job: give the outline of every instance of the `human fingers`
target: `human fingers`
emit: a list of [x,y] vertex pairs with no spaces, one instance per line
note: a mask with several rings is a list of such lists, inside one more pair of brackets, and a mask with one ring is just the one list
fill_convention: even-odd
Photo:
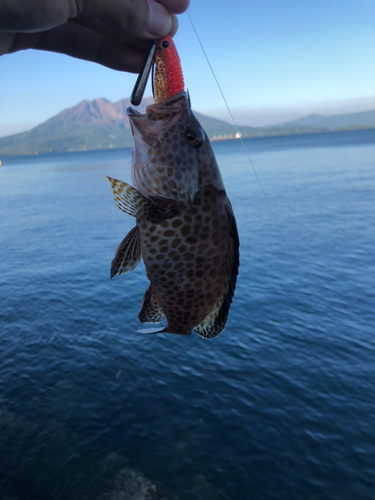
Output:
[[84,0],[80,14],[99,20],[121,33],[128,33],[136,38],[145,39],[155,39],[160,38],[169,34],[173,35],[177,30],[178,25],[177,20],[174,14],[168,11],[162,2],[169,3],[177,10],[181,10],[182,6],[189,0],[163,0],[160,2],[153,0],[107,0],[104,2],[101,0]]
[[188,9],[190,2],[190,0],[158,0],[158,2],[162,4],[170,13],[176,14],[180,14],[184,12]]
[[7,33],[12,37],[7,39],[7,49],[2,53],[9,53],[30,48],[55,52],[65,54],[77,58],[98,63],[115,70],[137,73],[140,71],[150,42],[146,40],[135,40],[129,37],[122,36],[117,38],[105,36],[77,23],[69,21],[63,25],[45,32],[35,33]]
[[[69,19],[70,22],[74,22],[90,28],[90,29],[99,33],[105,36],[117,39],[121,39],[121,35],[119,31],[116,31],[97,19],[92,18],[84,15],[80,15],[75,18]],[[172,26],[169,35],[174,36],[178,28],[178,21],[176,16],[172,14]],[[136,39],[139,40],[141,44],[141,39]]]

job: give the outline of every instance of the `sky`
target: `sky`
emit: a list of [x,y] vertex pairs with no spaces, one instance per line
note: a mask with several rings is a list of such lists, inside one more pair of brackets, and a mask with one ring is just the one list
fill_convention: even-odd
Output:
[[[225,98],[238,125],[262,126],[280,123],[313,113],[326,115],[375,109],[375,0],[261,0],[228,2],[223,0],[191,0],[189,12]],[[137,75],[113,71],[94,63],[75,59],[64,55],[32,50],[28,50],[0,57],[0,137],[30,129],[65,109],[73,106],[85,99],[105,98],[112,102],[130,96]],[[230,116],[188,17],[184,14],[179,16],[180,28],[174,39],[180,56],[186,85],[191,97],[193,109],[230,122]],[[144,95],[152,95],[150,86]]]

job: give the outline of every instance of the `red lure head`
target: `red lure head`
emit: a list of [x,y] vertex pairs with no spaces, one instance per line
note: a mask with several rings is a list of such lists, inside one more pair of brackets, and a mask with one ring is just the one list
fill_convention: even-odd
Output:
[[155,55],[154,97],[155,101],[157,104],[175,95],[184,90],[184,83],[180,60],[174,43],[170,35],[158,40],[157,43]]

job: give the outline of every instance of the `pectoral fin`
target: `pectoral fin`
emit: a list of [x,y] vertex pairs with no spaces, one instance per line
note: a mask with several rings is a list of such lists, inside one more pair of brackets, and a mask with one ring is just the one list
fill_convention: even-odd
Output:
[[107,176],[112,188],[115,201],[119,209],[127,214],[137,218],[144,218],[155,223],[160,222],[164,217],[164,213],[159,210],[153,202],[144,196],[133,187],[126,183],[119,180],[114,179]]
[[135,226],[125,237],[116,250],[114,259],[112,260],[111,267],[111,278],[117,275],[128,273],[134,270],[140,262],[141,258],[140,233],[138,226]]
[[139,320],[143,323],[161,323],[165,318],[165,316],[161,309],[156,297],[152,289],[152,285],[150,285],[146,291],[143,300],[142,304],[142,308],[138,316]]

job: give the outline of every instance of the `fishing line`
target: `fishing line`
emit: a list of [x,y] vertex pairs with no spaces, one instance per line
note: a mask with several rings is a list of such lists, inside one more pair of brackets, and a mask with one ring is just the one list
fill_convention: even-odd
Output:
[[[240,139],[241,143],[261,190],[269,210],[272,216],[274,223],[285,248],[293,264],[295,265],[295,262],[291,254],[287,245],[283,234],[272,209],[262,185],[243,140],[240,132],[228,104],[220,85],[199,36],[192,20],[188,11],[186,13],[194,31],[202,50],[218,88],[225,104],[234,126],[236,131],[236,136]],[[302,282],[302,280],[297,267],[295,266],[298,274]]]

